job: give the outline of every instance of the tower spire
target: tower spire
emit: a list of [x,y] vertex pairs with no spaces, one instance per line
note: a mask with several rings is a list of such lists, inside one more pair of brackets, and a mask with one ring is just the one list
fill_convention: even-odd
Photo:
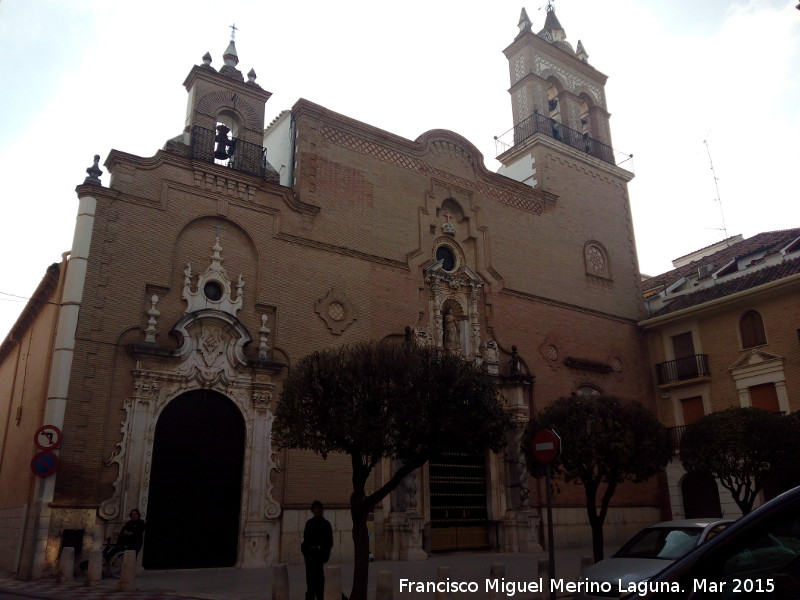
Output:
[[565,41],[567,36],[555,13],[555,8],[552,0],[549,0],[547,5],[545,6],[547,14],[543,30],[539,34],[546,32],[550,37],[553,42]]
[[523,7],[521,11],[520,17],[518,25],[520,31],[518,35],[520,35],[528,31],[531,31],[532,23],[529,18],[525,8]]
[[234,78],[240,81],[244,81],[244,78],[242,74],[237,68],[239,61],[235,43],[235,34],[238,28],[234,24],[230,26],[231,30],[231,39],[223,55],[224,66],[220,70],[221,74]]

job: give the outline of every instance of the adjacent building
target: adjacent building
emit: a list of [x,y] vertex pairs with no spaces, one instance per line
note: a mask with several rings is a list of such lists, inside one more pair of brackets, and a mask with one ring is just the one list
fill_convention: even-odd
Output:
[[[644,280],[643,285],[649,316],[641,324],[647,334],[650,357],[655,366],[658,408],[661,421],[673,429],[676,446],[683,428],[707,414],[735,406],[751,406],[774,412],[788,413],[800,410],[800,228],[760,233],[744,240],[740,234],[675,260],[673,270]],[[685,473],[677,456],[667,469],[673,517],[692,517],[713,515],[738,516],[739,512],[728,493],[710,478]]]

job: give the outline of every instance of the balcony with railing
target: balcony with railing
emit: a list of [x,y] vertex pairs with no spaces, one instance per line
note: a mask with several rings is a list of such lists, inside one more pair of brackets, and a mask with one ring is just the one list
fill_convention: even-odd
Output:
[[[538,113],[537,112],[520,122],[507,132],[495,138],[497,156],[502,154],[536,134],[542,134],[610,164],[620,164],[631,159],[633,155],[621,155],[615,152],[612,147],[592,138],[588,134],[574,130],[553,119]],[[627,169],[632,170],[630,164]],[[620,158],[619,163],[616,156]]]
[[[681,425],[667,428],[671,438],[672,448],[674,453],[678,454],[680,450],[680,446],[683,435],[688,425]],[[772,414],[778,414],[782,416],[786,416],[786,412],[780,411]]]
[[273,169],[268,169],[268,165],[265,148],[259,145],[247,142],[238,138],[228,139],[223,149],[217,141],[217,131],[197,126],[193,126],[191,136],[190,155],[192,159],[218,164],[254,176],[264,178]]
[[666,386],[700,378],[705,378],[710,377],[710,373],[708,361],[708,355],[702,354],[698,354],[671,361],[656,364],[657,378],[659,386]]

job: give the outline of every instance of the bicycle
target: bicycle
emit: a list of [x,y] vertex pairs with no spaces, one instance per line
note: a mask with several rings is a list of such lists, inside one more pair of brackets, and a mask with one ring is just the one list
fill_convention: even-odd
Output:
[[123,564],[124,556],[127,547],[123,545],[108,542],[103,545],[101,552],[103,559],[103,565],[107,573],[112,577],[118,579],[120,576]]

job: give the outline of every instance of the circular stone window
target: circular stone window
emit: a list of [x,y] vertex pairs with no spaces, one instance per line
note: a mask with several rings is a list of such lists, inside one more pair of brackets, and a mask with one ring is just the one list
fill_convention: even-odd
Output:
[[208,300],[215,302],[219,301],[221,299],[223,291],[221,285],[214,281],[208,281],[204,286],[203,290],[204,294]]
[[454,270],[456,266],[456,256],[452,249],[445,245],[441,245],[436,250],[436,259],[443,261],[442,267],[444,271],[450,272]]

